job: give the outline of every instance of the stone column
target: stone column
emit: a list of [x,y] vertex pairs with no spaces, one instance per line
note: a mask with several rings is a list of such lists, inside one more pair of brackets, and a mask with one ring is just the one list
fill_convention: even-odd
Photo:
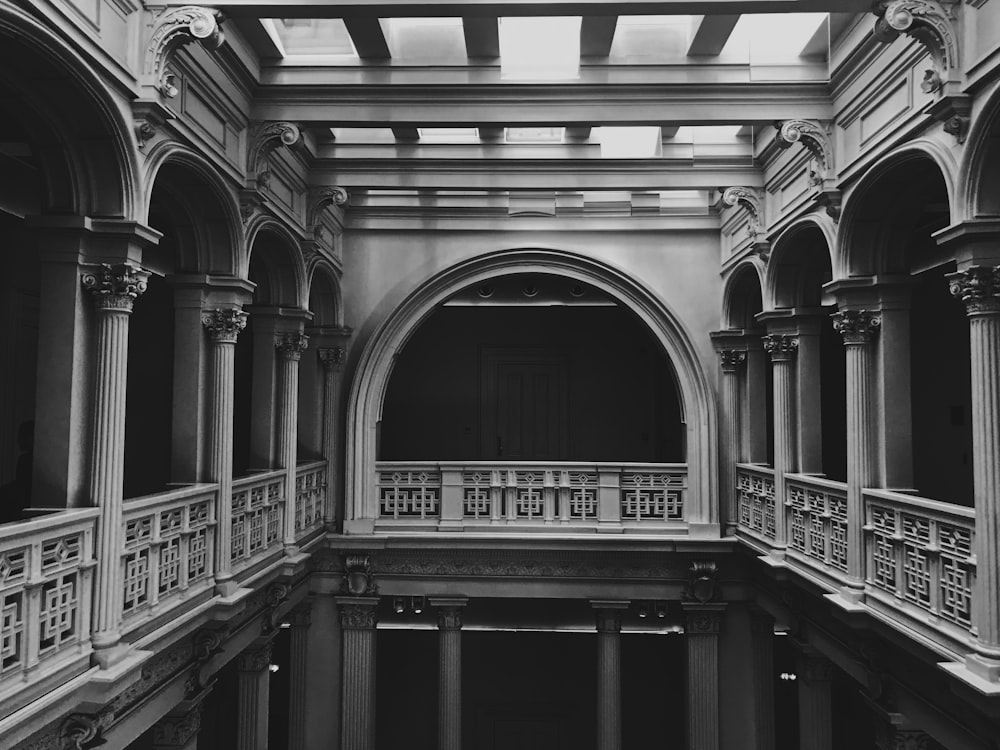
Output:
[[719,443],[720,463],[720,501],[724,508],[724,528],[727,536],[734,533],[738,524],[738,516],[736,486],[736,464],[740,457],[740,446],[742,439],[741,412],[742,408],[740,396],[741,384],[741,372],[746,362],[747,354],[745,350],[725,349],[719,351],[722,370],[722,401],[720,439]]
[[462,609],[465,605],[465,599],[443,600],[432,599],[430,603],[438,607],[439,655],[438,750],[461,750],[462,740],[462,698],[461,675],[462,669],[461,646]]
[[875,406],[873,388],[874,356],[872,341],[882,322],[879,315],[870,311],[846,309],[832,315],[835,330],[843,335],[846,351],[847,441],[847,558],[848,588],[844,593],[856,602],[863,597],[864,581],[864,514],[863,489],[875,484],[877,469],[877,445],[874,421]]
[[620,750],[622,729],[621,722],[621,612],[629,606],[628,601],[591,601],[595,611],[598,637],[597,692],[597,750]]
[[341,750],[375,750],[376,687],[376,611],[378,596],[343,596],[336,598],[341,618],[343,650],[342,661],[342,729]]
[[231,595],[236,587],[231,574],[231,513],[233,445],[233,392],[235,345],[239,334],[246,326],[247,314],[237,309],[216,309],[203,311],[202,320],[210,341],[210,372],[211,382],[209,407],[210,411],[209,440],[208,480],[217,483],[219,488],[216,510],[215,573],[217,591],[224,595]]
[[336,509],[334,501],[333,482],[334,470],[337,463],[336,437],[337,427],[337,379],[346,354],[344,347],[334,346],[318,348],[317,353],[323,369],[322,436],[321,444],[323,456],[327,463],[326,476],[327,485],[324,512],[325,523],[331,524],[336,522]]
[[832,685],[832,665],[826,658],[806,647],[800,655],[797,671],[798,682],[800,747],[812,750],[833,750]]
[[237,750],[267,750],[268,740],[269,689],[271,649],[272,643],[268,641],[262,644],[255,644],[238,657],[238,705],[237,728]]
[[970,329],[972,398],[973,474],[974,481],[976,584],[974,596],[973,624],[977,630],[976,653],[967,658],[967,667],[980,677],[993,682],[1000,681],[1000,267],[972,266],[949,276],[951,293],[966,304]]
[[182,702],[156,723],[153,728],[152,750],[197,750],[203,703],[212,690],[204,688],[196,697]]
[[289,703],[289,733],[288,750],[305,750],[307,746],[306,737],[307,707],[307,680],[309,656],[308,647],[309,630],[311,623],[311,604],[307,602],[295,608],[290,615],[290,667],[289,684],[290,688]]
[[682,603],[686,618],[685,633],[687,651],[688,741],[688,750],[719,750],[719,669],[718,642],[721,623],[726,605],[722,603]]
[[134,265],[124,263],[112,266],[105,264],[86,267],[81,278],[83,286],[93,295],[98,317],[93,432],[89,490],[91,503],[102,509],[97,524],[96,546],[98,558],[92,638],[96,660],[105,668],[121,659],[126,649],[119,648],[121,619],[121,553],[123,546],[123,480],[129,319],[135,299],[145,291],[149,273]]
[[297,551],[296,540],[296,490],[295,485],[297,453],[298,401],[298,366],[302,353],[308,346],[308,337],[300,333],[285,333],[278,336],[274,342],[278,352],[279,374],[278,380],[279,394],[278,412],[277,455],[279,466],[286,470],[285,489],[284,545],[287,553],[292,554]]
[[785,509],[785,474],[796,471],[797,448],[796,444],[795,379],[794,359],[799,345],[796,337],[783,334],[771,334],[763,338],[764,348],[771,357],[773,378],[775,498],[775,546],[780,557],[787,545]]
[[754,693],[754,723],[756,734],[755,750],[775,750],[775,719],[774,696],[775,691],[774,678],[775,673],[773,652],[774,646],[774,620],[765,610],[753,609],[750,613],[751,624],[753,685]]

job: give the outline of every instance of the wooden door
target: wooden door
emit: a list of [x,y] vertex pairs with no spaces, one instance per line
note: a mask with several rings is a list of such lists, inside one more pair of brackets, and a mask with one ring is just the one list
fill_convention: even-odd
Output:
[[482,420],[483,425],[482,454],[485,460],[533,461],[551,461],[566,458],[567,416],[567,366],[565,357],[542,350],[485,350],[483,359]]

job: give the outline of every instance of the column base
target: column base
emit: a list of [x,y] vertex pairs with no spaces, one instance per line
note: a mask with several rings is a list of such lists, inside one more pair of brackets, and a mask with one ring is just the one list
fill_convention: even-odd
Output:
[[126,660],[132,651],[130,644],[118,642],[117,644],[103,648],[96,647],[92,654],[92,662],[102,670],[108,670]]

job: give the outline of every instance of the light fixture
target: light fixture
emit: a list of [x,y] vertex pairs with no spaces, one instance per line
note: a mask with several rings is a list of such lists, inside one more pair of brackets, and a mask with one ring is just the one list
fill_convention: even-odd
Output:
[[655,609],[657,618],[662,619],[666,618],[666,603],[661,601],[656,602]]
[[280,668],[278,664],[276,664],[272,663],[268,665],[268,669],[271,674],[278,672]]
[[405,611],[405,606],[403,597],[396,596],[393,600],[393,604],[394,610],[396,614],[401,614]]
[[638,612],[638,616],[643,619],[647,618],[649,614],[649,607],[647,603],[644,602],[639,605]]
[[287,629],[291,628],[291,623],[286,621],[284,621],[280,623],[279,628],[282,629]]
[[788,681],[795,681],[797,678],[797,674],[784,672],[779,675],[781,680]]
[[424,596],[414,596],[411,600],[411,604],[414,614],[421,614],[423,610],[424,604]]

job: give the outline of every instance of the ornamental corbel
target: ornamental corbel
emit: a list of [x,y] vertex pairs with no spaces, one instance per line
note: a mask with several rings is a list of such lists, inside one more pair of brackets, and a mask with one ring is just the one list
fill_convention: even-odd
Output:
[[720,189],[722,193],[722,204],[732,207],[739,205],[746,209],[748,216],[747,233],[756,242],[760,241],[764,232],[764,225],[763,202],[761,194],[754,188],[743,186],[734,186]]
[[342,206],[347,204],[349,200],[349,195],[346,189],[336,186],[328,186],[311,189],[309,193],[309,201],[307,209],[307,227],[311,228],[317,240],[321,242],[322,225],[320,219],[323,211],[330,205]]
[[352,596],[370,596],[377,595],[378,589],[371,560],[367,555],[347,555],[344,562],[344,570],[343,593]]
[[817,165],[815,176],[811,179],[819,183],[833,176],[834,162],[832,142],[828,131],[819,121],[811,120],[794,120],[789,120],[776,122],[775,145],[782,149],[787,149],[797,142],[806,148],[815,160]]
[[937,93],[943,91],[949,82],[956,81],[962,76],[959,52],[959,36],[954,24],[956,16],[955,2],[929,0],[881,0],[873,6],[873,13],[878,17],[873,30],[873,36],[882,43],[891,43],[902,33],[916,40],[929,51],[935,67],[925,72],[925,77],[920,87],[927,93]]
[[114,714],[109,711],[103,711],[97,714],[74,713],[69,715],[61,724],[60,735],[64,742],[64,747],[76,750],[86,750],[97,747],[106,743],[102,733],[110,727],[114,720]]
[[196,6],[183,6],[170,9],[156,17],[145,54],[144,72],[147,78],[162,95],[168,98],[176,97],[178,90],[174,83],[174,74],[168,70],[169,59],[178,48],[193,41],[197,41],[210,50],[218,49],[225,39],[220,25],[224,18],[220,11]]
[[251,190],[241,190],[239,198],[240,213],[244,226],[249,225],[252,219],[259,213],[263,213],[265,202],[258,192]]
[[693,561],[689,569],[689,580],[682,594],[682,599],[689,602],[708,603],[719,599],[719,592],[717,579],[718,571],[716,563],[712,561]]
[[258,122],[251,125],[249,137],[249,147],[247,163],[247,177],[249,186],[262,190],[267,189],[271,175],[267,169],[267,157],[280,146],[290,147],[298,143],[301,139],[301,130],[295,123],[283,122]]

